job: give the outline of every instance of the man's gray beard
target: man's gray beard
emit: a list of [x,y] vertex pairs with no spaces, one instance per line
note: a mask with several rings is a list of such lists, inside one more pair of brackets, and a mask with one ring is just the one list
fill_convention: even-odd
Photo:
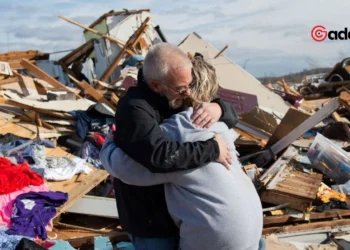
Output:
[[183,100],[181,99],[176,99],[178,100],[169,101],[169,104],[170,108],[175,109],[177,109],[183,106]]
[[161,96],[165,96],[168,99],[169,107],[173,109],[177,109],[183,106],[184,101],[181,99],[177,99],[170,101],[169,100],[168,95],[167,97],[167,93],[161,93],[160,92]]

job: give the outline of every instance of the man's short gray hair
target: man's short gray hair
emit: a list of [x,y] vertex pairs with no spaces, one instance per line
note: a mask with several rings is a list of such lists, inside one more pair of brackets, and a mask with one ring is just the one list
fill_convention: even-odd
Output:
[[157,81],[161,82],[166,80],[170,69],[173,68],[181,68],[192,67],[192,64],[186,54],[177,47],[171,44],[167,43],[158,43],[160,44],[153,45],[148,52],[144,61],[143,70],[144,78],[147,84],[152,81]]

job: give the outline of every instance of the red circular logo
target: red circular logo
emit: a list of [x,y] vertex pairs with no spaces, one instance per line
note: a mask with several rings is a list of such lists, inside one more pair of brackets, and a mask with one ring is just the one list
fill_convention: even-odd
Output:
[[328,33],[325,27],[321,25],[317,25],[316,27],[315,25],[311,31],[311,37],[317,42],[321,42],[325,40],[327,38],[328,34]]

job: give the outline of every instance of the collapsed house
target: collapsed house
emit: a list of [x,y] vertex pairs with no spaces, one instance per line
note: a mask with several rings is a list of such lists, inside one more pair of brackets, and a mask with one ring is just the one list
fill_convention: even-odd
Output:
[[[114,114],[119,98],[131,87],[137,84],[137,70],[151,45],[167,40],[159,27],[152,23],[149,10],[107,12],[89,26],[85,26],[65,17],[61,18],[83,29],[86,42],[56,62],[49,59],[49,55],[38,51],[12,52],[0,55],[0,135],[1,160],[5,161],[6,171],[12,174],[13,166],[33,175],[42,189],[55,195],[63,195],[62,201],[54,210],[44,234],[40,235],[40,244],[56,244],[48,249],[62,249],[69,246],[82,249],[91,245],[112,249],[112,244],[117,244],[118,249],[126,249],[128,237],[119,225],[111,179],[98,158],[98,153],[107,135],[113,132]],[[234,129],[240,136],[236,143],[244,169],[256,186],[264,207],[264,234],[277,249],[302,249],[313,244],[328,243],[345,247],[349,245],[350,220],[350,184],[349,131],[350,93],[347,88],[349,73],[347,63],[341,63],[333,69],[327,82],[337,94],[328,97],[322,90],[316,101],[314,93],[312,98],[288,86],[283,79],[275,84],[281,86],[279,90],[262,85],[257,79],[223,55],[223,50],[219,51],[195,33],[191,33],[179,44],[179,48],[190,56],[199,53],[215,67],[220,84],[219,97],[233,105],[240,115],[240,120]],[[28,190],[28,185],[1,191],[4,197],[20,191],[25,195],[38,189]],[[7,223],[3,225],[11,228],[11,214],[13,203],[6,203],[7,211],[2,215],[2,222],[6,216]],[[84,78],[78,65],[85,64],[87,74]],[[31,241],[39,233],[33,229],[32,234],[26,235]],[[331,82],[338,74],[340,81]],[[20,239],[11,239],[18,243]],[[0,237],[8,237],[1,233]],[[17,193],[15,199],[20,198]]]

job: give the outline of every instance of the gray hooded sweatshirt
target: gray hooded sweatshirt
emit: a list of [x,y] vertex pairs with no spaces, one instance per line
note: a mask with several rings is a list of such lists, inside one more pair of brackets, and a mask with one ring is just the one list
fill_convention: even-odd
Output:
[[129,157],[108,138],[105,143],[100,153],[100,160],[108,172],[113,176],[130,185],[145,186],[165,184],[165,191],[167,206],[170,214],[180,230],[180,250],[211,250],[215,249],[240,250],[258,250],[263,226],[262,208],[260,199],[251,181],[243,171],[242,167],[237,158],[235,147],[233,143],[237,137],[236,133],[221,122],[217,122],[208,129],[195,128],[190,118],[194,110],[190,108],[173,116],[164,122],[161,127],[165,134],[172,140],[182,142],[202,141],[212,138],[216,133],[222,135],[231,151],[233,162],[229,172],[223,165],[216,162],[209,163],[196,169],[167,173],[153,173]]

